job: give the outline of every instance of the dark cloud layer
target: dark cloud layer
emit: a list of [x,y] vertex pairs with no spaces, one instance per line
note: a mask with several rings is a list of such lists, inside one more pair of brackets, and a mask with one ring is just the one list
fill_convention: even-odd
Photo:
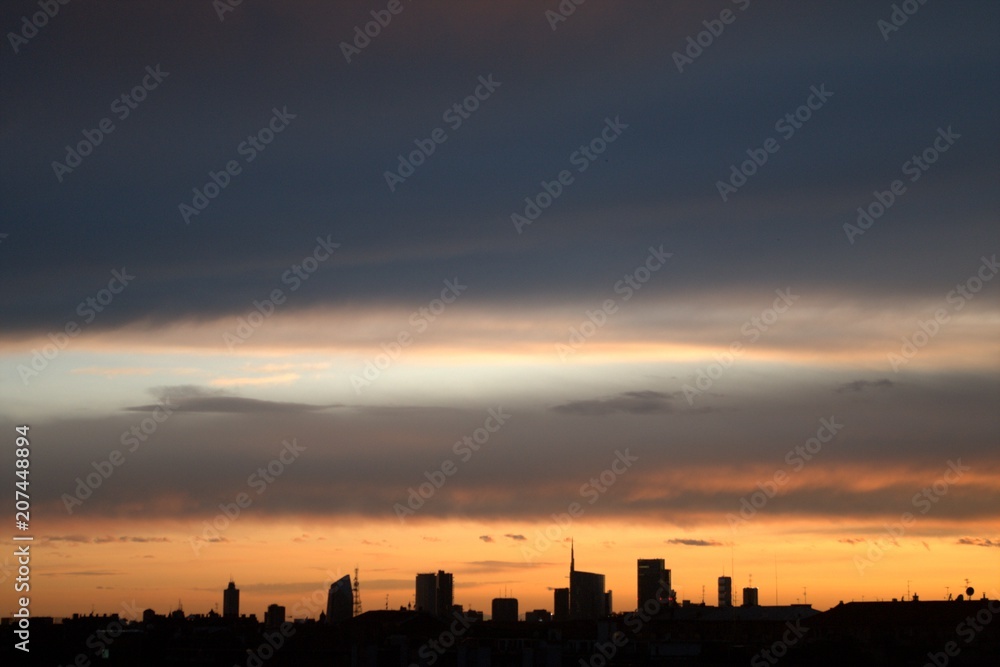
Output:
[[[35,422],[31,432],[48,444],[33,458],[33,503],[56,517],[184,518],[197,527],[242,492],[255,499],[248,513],[261,517],[292,515],[367,517],[398,521],[395,509],[450,460],[456,471],[407,521],[441,518],[545,520],[577,501],[586,506],[586,519],[616,516],[689,525],[739,512],[741,499],[759,490],[756,485],[783,470],[793,481],[760,512],[764,520],[781,517],[854,516],[890,520],[913,508],[913,496],[942,478],[952,460],[971,467],[971,474],[948,488],[947,501],[934,505],[934,520],[994,517],[998,501],[995,479],[1000,472],[996,448],[995,382],[971,376],[912,379],[897,391],[873,393],[867,402],[829,390],[848,380],[784,383],[779,393],[752,384],[725,397],[704,399],[721,410],[716,413],[679,411],[668,420],[649,419],[645,414],[621,413],[614,419],[571,419],[529,403],[504,406],[511,418],[471,457],[454,448],[466,432],[484,420],[488,408],[423,408],[289,412],[174,413],[137,445],[129,434],[144,415],[123,413],[98,418]],[[618,451],[638,458],[594,504],[580,490],[620,461]],[[831,418],[843,428],[814,457],[795,470],[796,452]],[[269,466],[279,474],[263,488],[258,481]],[[66,497],[87,496],[81,504],[66,512]],[[102,469],[106,475],[89,495],[83,480],[96,481]],[[116,468],[107,463],[116,449],[125,461]],[[527,535],[511,532],[502,541],[516,542]],[[292,459],[286,442],[303,449]],[[853,487],[859,474],[867,481]]]
[[339,406],[335,405],[314,405],[302,403],[272,401],[231,396],[220,390],[210,390],[199,386],[184,385],[173,387],[164,387],[152,390],[154,394],[160,398],[160,403],[126,407],[126,411],[147,412],[158,410],[164,411],[216,413],[258,413],[277,412],[294,413],[323,410]]
[[856,380],[839,386],[836,390],[838,393],[855,392],[862,392],[871,389],[890,389],[894,387],[896,383],[888,379],[883,378],[878,380],[871,381],[867,380]]
[[[936,302],[996,250],[996,238],[1000,4],[989,0],[927,4],[887,41],[877,28],[890,3],[753,2],[697,60],[678,73],[673,56],[729,3],[587,2],[553,32],[543,13],[555,2],[414,2],[348,64],[339,44],[371,16],[368,2],[243,2],[220,22],[210,1],[69,3],[21,49],[0,59],[0,315],[4,339],[60,330],[71,320],[94,332],[130,324],[136,338],[222,317],[244,317],[277,288],[288,298],[276,320],[310,307],[337,306],[347,315],[389,304],[410,309],[426,304],[452,276],[471,286],[461,304],[490,325],[504,315],[593,310],[661,244],[674,255],[640,292],[653,306],[632,308],[633,329],[615,334],[651,341],[711,343],[703,331],[743,333],[720,315],[734,305],[760,312],[745,296],[791,286],[801,296],[794,325],[770,332],[758,351],[849,351],[885,322],[932,314],[905,311],[918,301]],[[735,366],[690,406],[681,389],[695,377],[652,378],[644,368],[504,405],[515,416],[467,459],[454,448],[496,404],[435,405],[437,386],[382,407],[346,406],[312,394],[252,398],[191,385],[151,389],[173,412],[150,433],[138,429],[160,405],[138,390],[112,414],[76,411],[33,422],[32,502],[42,515],[64,520],[187,520],[195,532],[241,493],[253,494],[245,516],[399,520],[394,509],[451,463],[458,469],[408,520],[544,521],[578,501],[627,451],[638,459],[587,509],[583,521],[611,518],[689,526],[722,519],[787,463],[826,418],[845,426],[754,519],[857,517],[891,523],[957,459],[973,469],[930,514],[935,522],[994,521],[1000,501],[996,378],[982,372],[907,372],[903,381],[874,368],[826,369],[785,359]],[[900,178],[904,162],[921,153],[947,128],[961,136],[852,245],[842,229]],[[622,133],[518,235],[510,218],[571,165],[571,154],[615,125]],[[816,87],[833,93],[725,202],[715,187],[778,133],[775,123],[804,104]],[[51,165],[110,116],[116,127],[59,182]],[[384,176],[441,126],[447,139],[391,192]],[[187,225],[179,210],[231,161],[241,168]],[[169,73],[126,117],[117,117],[111,102],[147,77],[147,66]],[[500,85],[455,128],[441,114],[482,86],[481,76]],[[75,525],[48,539],[60,547],[159,540],[155,537],[81,537]],[[288,125],[249,162],[238,147],[271,121],[277,111]],[[0,28],[13,31],[37,5],[20,1],[0,6]],[[961,315],[994,314],[1000,295],[994,280]],[[114,271],[136,276],[99,311],[87,299],[104,298]],[[22,402],[15,390],[0,412],[0,431],[11,433]],[[491,549],[517,548],[531,536],[496,530]],[[427,337],[446,346],[464,338],[441,326]],[[552,378],[526,377],[511,381],[514,395]],[[715,547],[714,539],[674,538],[676,546]],[[955,326],[933,340],[937,352],[959,333]],[[962,545],[994,547],[995,538],[966,537]],[[530,565],[483,561],[483,571]]]
[[613,397],[588,400],[573,401],[553,407],[553,411],[558,413],[589,416],[599,416],[619,413],[644,415],[663,414],[672,412],[673,408],[670,403],[672,396],[661,392],[644,390],[626,392]]
[[[681,74],[672,58],[719,10],[699,3],[586,3],[553,32],[538,3],[413,3],[348,64],[339,45],[370,17],[368,3],[285,2],[242,4],[220,22],[211,3],[70,3],[26,44],[0,61],[3,252],[0,305],[6,332],[51,331],[78,317],[77,306],[107,285],[111,270],[125,268],[137,277],[91,325],[98,329],[133,321],[148,324],[242,313],[275,288],[287,290],[290,310],[325,303],[419,302],[446,276],[457,275],[477,286],[475,300],[486,304],[514,301],[526,292],[564,301],[589,301],[638,263],[649,244],[669,243],[672,275],[646,288],[685,301],[735,285],[842,292],[854,299],[907,294],[940,296],[995,240],[998,53],[994,46],[1000,8],[991,1],[930,4],[886,41],[876,25],[890,7],[871,3],[754,3]],[[902,163],[934,142],[939,127],[952,127],[961,137],[854,246],[841,227],[900,175]],[[629,127],[522,235],[516,234],[509,216],[569,164],[570,153],[599,134],[608,116]],[[834,95],[725,203],[714,185],[775,132],[775,122],[805,103],[811,88],[824,84]],[[449,138],[392,193],[383,176],[439,126]],[[187,225],[177,209],[233,158],[243,170]],[[116,127],[60,184],[51,166],[107,116]],[[328,235],[342,247],[293,294],[286,273]],[[250,163],[236,147],[284,107],[296,118]],[[502,85],[454,130],[441,115],[491,75]],[[121,120],[111,103],[159,64],[169,75]],[[4,3],[0,25],[12,31],[35,5]]]

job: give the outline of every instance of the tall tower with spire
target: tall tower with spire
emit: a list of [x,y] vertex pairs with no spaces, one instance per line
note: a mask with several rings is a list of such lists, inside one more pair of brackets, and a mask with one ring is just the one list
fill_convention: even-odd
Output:
[[[575,542],[571,539],[570,583],[568,592],[569,618],[592,620],[606,617],[611,611],[611,603],[610,591],[605,591],[605,576],[601,574],[579,571],[575,570]],[[558,596],[556,601],[558,606]]]
[[224,595],[223,608],[223,617],[228,619],[239,618],[239,589],[236,588],[234,581],[231,577],[228,587],[223,591]]

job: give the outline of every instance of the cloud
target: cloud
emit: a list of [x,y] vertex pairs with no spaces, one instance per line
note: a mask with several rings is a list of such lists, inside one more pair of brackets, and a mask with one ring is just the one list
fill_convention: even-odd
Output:
[[463,571],[473,573],[495,573],[506,570],[529,569],[539,567],[547,567],[556,564],[551,562],[531,561],[511,561],[489,560],[482,560],[480,561],[468,561],[464,563]]
[[487,535],[478,536],[480,537],[478,538],[484,542],[489,543],[495,542],[494,541],[494,540],[491,536]]
[[669,544],[701,547],[720,546],[724,546],[724,543],[714,540],[710,540],[686,538],[674,538],[666,541]]
[[965,545],[985,547],[1000,547],[1000,539],[996,540],[985,538],[972,538],[967,537],[958,539],[956,543],[961,545]]
[[859,538],[842,538],[837,540],[840,543],[848,544],[852,545],[866,542],[866,540]]
[[[221,390],[212,390],[192,385],[175,386],[154,388],[150,390],[162,403],[176,412],[223,413],[250,413],[271,412],[294,413],[317,411],[339,406],[340,404],[318,405],[290,402],[283,402],[246,398],[229,395]],[[149,412],[162,407],[159,403],[124,408],[128,411]]]
[[67,536],[48,536],[43,539],[49,542],[64,542],[94,544],[121,543],[129,542],[136,543],[164,543],[171,542],[170,538],[162,537],[122,536],[108,536],[90,537],[78,535],[69,535]]
[[883,378],[875,381],[861,380],[852,381],[841,385],[835,390],[837,393],[860,392],[870,389],[890,389],[895,387],[896,383],[888,379]]
[[[700,219],[684,228],[684,241],[699,261],[673,265],[670,282],[658,276],[641,293],[666,285],[771,284],[779,267],[792,284],[851,281],[860,295],[909,283],[918,291],[950,274],[954,257],[983,242],[975,225],[996,202],[973,186],[961,212],[950,219],[961,242],[923,249],[942,219],[934,206],[919,206],[906,242],[874,263],[848,243],[817,243],[827,232],[796,223],[827,211],[853,211],[853,193],[873,180],[885,149],[879,141],[859,142],[857,152],[842,156],[841,139],[851,128],[917,149],[910,120],[993,103],[995,86],[958,86],[946,100],[921,100],[924,79],[940,88],[959,67],[972,82],[995,72],[995,57],[979,45],[989,45],[995,20],[989,2],[938,18],[939,40],[895,45],[909,62],[942,64],[900,74],[878,51],[850,52],[856,14],[837,5],[814,8],[807,20],[790,12],[781,17],[780,31],[789,34],[824,25],[822,39],[765,44],[790,62],[809,63],[822,56],[833,65],[856,64],[854,90],[873,90],[874,105],[845,105],[804,134],[798,157],[834,155],[838,160],[816,160],[812,170],[785,159],[739,196],[745,205],[727,212],[727,243],[718,243],[712,215],[719,198],[709,186],[727,147],[743,143],[748,128],[728,122],[724,105],[713,104],[721,90],[735,90],[738,75],[758,82],[745,96],[747,122],[760,128],[783,111],[788,82],[770,75],[774,60],[748,42],[747,70],[688,82],[681,100],[669,86],[644,86],[620,111],[632,124],[606,177],[586,184],[587,195],[562,199],[549,235],[507,252],[509,225],[473,225],[461,244],[453,233],[458,220],[484,220],[522,192],[526,147],[554,160],[599,129],[598,114],[620,99],[621,80],[595,76],[581,104],[566,104],[559,127],[516,114],[501,101],[476,122],[479,138],[449,148],[453,159],[421,175],[422,187],[376,213],[370,204],[385,196],[382,178],[353,179],[351,169],[365,154],[392,155],[426,128],[426,119],[440,112],[442,90],[458,99],[472,85],[464,62],[440,62],[424,31],[456,41],[475,62],[495,62],[501,46],[517,39],[526,47],[504,55],[504,75],[523,82],[523,109],[574,95],[573,84],[551,72],[634,70],[638,79],[650,80],[671,48],[701,19],[699,3],[648,3],[641,14],[619,11],[609,2],[574,13],[567,39],[594,41],[595,49],[552,52],[558,67],[539,69],[535,63],[548,35],[534,3],[436,3],[410,15],[392,45],[411,55],[414,77],[434,76],[439,86],[398,89],[392,62],[366,62],[368,77],[345,77],[334,92],[310,64],[343,57],[324,30],[360,21],[352,3],[301,3],[243,3],[224,40],[195,40],[187,50],[171,51],[167,35],[200,34],[195,16],[146,3],[101,8],[72,26],[50,53],[55,60],[75,57],[81,109],[103,107],[106,64],[119,52],[72,53],[80,35],[130,51],[140,35],[151,52],[172,52],[181,71],[202,67],[208,80],[226,75],[225,48],[245,64],[279,53],[300,76],[301,103],[325,113],[303,114],[277,151],[261,159],[227,195],[226,215],[212,207],[191,237],[130,220],[140,200],[147,210],[177,210],[178,187],[169,176],[217,169],[218,153],[190,149],[219,132],[214,117],[244,129],[261,122],[245,95],[205,90],[205,115],[176,113],[192,104],[179,88],[148,104],[175,122],[177,137],[156,132],[157,122],[133,128],[136,149],[158,159],[144,161],[140,174],[130,154],[101,151],[106,169],[75,170],[71,187],[87,188],[94,204],[80,211],[74,189],[56,192],[31,169],[5,173],[9,190],[25,196],[3,198],[2,218],[11,222],[9,245],[22,249],[4,257],[5,326],[43,328],[67,316],[65,295],[81,298],[98,286],[112,259],[141,257],[142,277],[101,314],[97,325],[237,314],[248,319],[250,305],[280,285],[281,272],[308,252],[317,225],[310,215],[289,216],[278,234],[272,220],[283,210],[322,210],[328,197],[353,214],[337,221],[337,230],[351,240],[257,335],[265,335],[289,309],[334,302],[421,298],[425,275],[438,273],[444,261],[478,272],[476,283],[503,297],[558,290],[584,292],[596,268],[639,261],[626,255],[663,232],[663,219]],[[3,147],[12,164],[31,164],[61,147],[58,130],[73,118],[70,109],[41,115],[22,108],[6,120],[19,131],[5,133]],[[957,174],[973,185],[993,172],[988,149],[997,131],[985,117],[964,118],[969,136],[984,137],[983,147],[968,146],[968,161],[942,160],[934,166],[935,181],[945,184]],[[66,73],[45,77],[45,62],[18,62],[23,76],[8,79],[11,93],[54,107]],[[298,188],[283,187],[282,174],[311,173],[323,166],[334,171],[322,187],[303,178]],[[248,37],[274,12],[284,26],[264,48]],[[485,145],[495,148],[489,184],[462,166],[481,159]],[[120,36],[106,17],[124,11],[136,35]],[[654,120],[667,101],[681,134]],[[113,184],[141,175],[150,187],[123,192]],[[450,191],[452,215],[442,216],[429,202]],[[281,84],[280,74],[258,67],[260,86]],[[901,74],[900,90],[877,90],[875,83]],[[91,232],[97,220],[114,232],[115,244]],[[675,175],[666,182],[641,178],[656,169]],[[51,194],[45,211],[21,205]],[[667,153],[636,149],[673,140]],[[381,261],[373,276],[356,267],[366,261]],[[325,165],[324,155],[350,156],[337,165]],[[508,140],[512,121],[519,127],[519,141]],[[580,234],[560,233],[571,220]],[[322,132],[328,124],[352,132]],[[872,249],[870,234],[857,242]],[[218,331],[208,343],[221,347]],[[940,261],[921,262],[933,252]]]
[[[477,457],[489,454],[489,466],[464,465],[410,521],[419,525],[458,515],[494,521],[501,527],[523,519],[538,521],[544,507],[558,508],[579,495],[580,485],[611,464],[617,444],[627,444],[642,461],[618,479],[605,501],[587,507],[594,520],[623,516],[651,522],[673,517],[689,537],[734,508],[733,498],[746,494],[746,480],[773,476],[778,456],[815,432],[819,420],[810,413],[838,384],[857,378],[845,373],[839,381],[789,383],[779,389],[753,388],[720,420],[689,414],[677,397],[678,415],[665,435],[661,419],[632,417],[626,433],[617,418],[567,418],[541,406],[523,406]],[[262,517],[383,517],[432,466],[438,466],[457,438],[484,421],[480,407],[410,407],[356,408],[299,413],[223,414],[171,421],[135,453],[127,455],[120,480],[104,484],[74,510],[73,517],[192,519],[198,524],[217,513],[219,505],[247,491],[247,478],[281,452],[283,440],[294,438],[307,449],[270,485],[265,502],[254,502],[253,514]],[[1000,497],[1000,454],[995,447],[994,383],[963,375],[932,378],[908,385],[906,401],[889,400],[877,410],[859,406],[822,465],[803,468],[757,521],[834,516],[884,519],[888,507],[909,505],[914,490],[943,475],[944,461],[958,449],[977,462],[976,474],[949,489],[948,502],[935,505],[935,518],[955,522],[994,516]],[[53,442],[72,442],[74,446],[39,450],[36,463],[46,467],[46,478],[32,485],[33,500],[54,514],[66,513],[62,495],[71,493],[135,422],[137,412],[41,421]],[[958,408],[966,418],[961,434],[945,447],[938,435]],[[109,528],[84,533],[80,523],[69,523],[49,534],[103,536]],[[955,524],[949,540],[977,534],[978,530]],[[497,543],[522,545],[499,533],[488,533]],[[941,417],[915,423],[912,414],[936,414]],[[863,537],[865,533],[852,531],[844,537]],[[431,527],[419,534],[435,535]]]
[[673,407],[668,403],[672,395],[655,391],[646,390],[625,392],[608,398],[572,401],[553,407],[552,411],[563,414],[590,416],[600,416],[618,413],[641,415],[664,414],[673,412]]
[[168,538],[162,537],[122,537],[118,540],[123,541],[145,543],[149,542],[162,543],[172,541]]
[[91,543],[93,538],[80,535],[69,535],[67,536],[48,536],[44,537],[45,540],[51,542],[61,542],[59,541],[77,543]]
[[503,536],[512,540],[517,541],[525,541],[528,539],[524,535],[518,534],[506,534]]
[[162,537],[140,537],[120,536],[116,537],[110,536],[106,536],[102,537],[96,537],[91,541],[95,544],[132,542],[137,543],[162,543],[172,541],[168,538]]

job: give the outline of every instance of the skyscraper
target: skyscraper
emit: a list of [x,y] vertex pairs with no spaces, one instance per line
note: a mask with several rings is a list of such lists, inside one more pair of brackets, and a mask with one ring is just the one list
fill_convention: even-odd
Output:
[[743,590],[742,606],[748,607],[749,606],[758,606],[758,589],[755,587],[744,587]]
[[720,576],[718,579],[718,607],[732,607],[732,579],[728,576]]
[[569,615],[572,620],[583,619],[589,620],[602,618],[610,614],[609,603],[610,597],[605,592],[605,576],[602,574],[577,571],[575,567],[575,547],[571,541],[571,565],[570,574]]
[[417,574],[415,585],[415,603],[416,609],[430,613],[443,618],[449,615],[453,606],[453,574],[440,570],[436,573]]
[[554,605],[553,620],[559,622],[568,620],[569,616],[569,596],[570,592],[569,588],[558,588],[554,590]]
[[285,607],[277,604],[270,604],[265,613],[265,626],[271,628],[276,628],[285,623],[286,613]]
[[665,559],[637,559],[637,609],[641,609],[650,599],[664,604],[669,598],[671,587],[671,571],[665,568]]
[[326,619],[328,623],[338,622],[351,619],[353,616],[353,592],[351,579],[349,575],[345,575],[330,585],[328,593],[327,607],[326,612]]
[[436,613],[437,605],[436,606],[437,579],[434,573],[416,574],[415,591],[415,610],[422,611],[433,614]]
[[227,587],[223,592],[224,597],[223,604],[223,618],[239,618],[239,589],[236,588],[232,578]]
[[438,570],[437,578],[436,613],[441,618],[449,616],[454,603],[453,598],[453,574]]
[[518,602],[517,598],[494,598],[492,601],[492,619],[494,622],[507,623],[517,622],[519,617]]

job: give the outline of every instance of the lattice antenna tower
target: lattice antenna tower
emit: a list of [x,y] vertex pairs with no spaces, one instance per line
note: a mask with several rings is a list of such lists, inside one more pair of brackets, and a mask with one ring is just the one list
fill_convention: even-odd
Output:
[[353,616],[360,616],[362,613],[362,606],[358,575],[358,568],[356,567],[354,571],[354,576],[352,589],[353,593]]

